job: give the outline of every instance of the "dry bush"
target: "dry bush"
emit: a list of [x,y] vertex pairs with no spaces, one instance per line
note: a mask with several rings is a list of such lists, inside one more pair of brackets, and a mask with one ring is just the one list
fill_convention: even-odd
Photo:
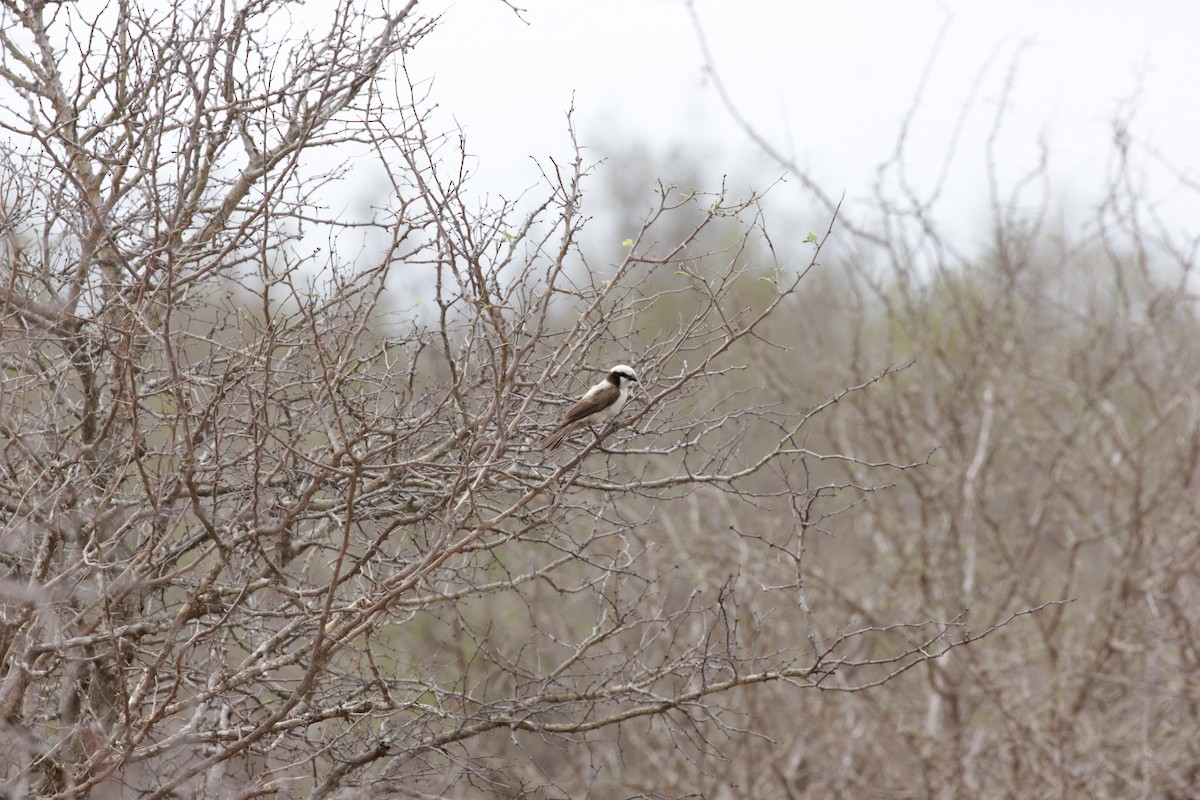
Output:
[[[826,278],[763,328],[766,339],[824,343],[824,348],[758,349],[748,363],[783,396],[805,396],[817,375],[829,384],[850,385],[884,364],[910,365],[891,379],[851,395],[807,430],[814,450],[859,456],[843,462],[842,485],[865,483],[864,454],[879,461],[932,452],[925,467],[894,472],[895,490],[874,494],[806,547],[808,605],[827,615],[826,628],[848,618],[878,627],[893,619],[959,619],[971,630],[1001,624],[1022,608],[1042,608],[1027,625],[1010,625],[979,646],[957,650],[877,689],[838,700],[768,689],[746,713],[745,727],[770,736],[771,746],[736,736],[726,743],[727,762],[709,769],[761,797],[1193,797],[1200,791],[1200,717],[1196,681],[1199,613],[1197,456],[1200,452],[1200,325],[1195,297],[1196,237],[1169,224],[1141,181],[1152,170],[1173,179],[1174,197],[1196,198],[1196,183],[1160,153],[1137,141],[1132,120],[1115,121],[1108,192],[1078,228],[1056,227],[1046,160],[1010,183],[994,167],[1009,115],[1010,74],[984,148],[992,216],[982,252],[964,251],[938,218],[945,178],[968,145],[955,137],[937,183],[915,187],[902,133],[892,161],[882,165],[874,202],[838,219],[843,241]],[[807,191],[807,199],[818,207],[831,201],[808,175],[747,125],[749,132]]]
[[[787,406],[764,390],[768,323],[789,311],[819,256],[823,235],[788,265],[774,260],[756,197],[664,187],[620,259],[595,261],[581,252],[583,161],[548,162],[539,202],[478,207],[465,186],[469,162],[457,137],[429,129],[428,102],[404,77],[402,55],[432,29],[410,4],[384,12],[347,1],[319,25],[292,16],[292,3],[248,3],[115,4],[94,15],[81,4],[3,3],[0,73],[14,99],[4,110],[2,382],[0,386],[1,561],[0,722],[8,745],[0,766],[6,796],[85,797],[608,795],[731,791],[720,748],[764,746],[740,727],[755,706],[826,690],[871,694],[895,678],[1003,626],[1029,607],[1024,597],[969,630],[953,601],[902,606],[912,616],[812,603],[809,545],[884,484],[902,479],[927,450],[823,451],[808,432],[893,375],[883,362],[843,383],[823,382]],[[613,362],[636,365],[643,387],[618,424],[583,434],[549,457],[529,445]],[[355,212],[329,208],[325,186],[360,178],[365,164],[388,196]]]

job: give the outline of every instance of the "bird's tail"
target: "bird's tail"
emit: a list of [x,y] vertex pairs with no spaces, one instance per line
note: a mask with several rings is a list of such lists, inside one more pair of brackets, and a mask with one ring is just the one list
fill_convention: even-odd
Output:
[[558,448],[565,440],[568,435],[574,430],[575,426],[571,424],[560,426],[544,438],[539,444],[539,449],[543,451],[548,451]]

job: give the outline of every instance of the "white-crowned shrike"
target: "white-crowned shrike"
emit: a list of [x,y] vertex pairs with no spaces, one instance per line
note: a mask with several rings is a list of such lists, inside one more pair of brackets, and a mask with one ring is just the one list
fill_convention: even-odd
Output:
[[622,364],[613,367],[601,382],[591,387],[576,404],[569,409],[556,429],[543,439],[539,446],[543,451],[558,448],[569,435],[586,426],[596,426],[613,418],[625,405],[629,397],[630,383],[639,381],[632,367]]

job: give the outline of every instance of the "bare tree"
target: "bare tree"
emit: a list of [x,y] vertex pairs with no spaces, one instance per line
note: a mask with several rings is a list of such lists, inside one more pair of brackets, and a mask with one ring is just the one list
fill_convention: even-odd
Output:
[[[402,56],[433,28],[410,3],[384,12],[346,1],[319,24],[286,2],[169,5],[3,2],[0,73],[6,84],[0,231],[5,280],[0,342],[0,492],[4,573],[0,588],[0,721],[8,744],[0,768],[6,797],[350,796],[359,789],[390,795],[609,794],[608,781],[669,795],[705,779],[729,786],[708,764],[742,716],[731,704],[765,689],[865,691],[1006,625],[1020,610],[969,628],[954,603],[906,618],[810,608],[808,543],[874,492],[917,466],[901,453],[814,449],[807,432],[844,402],[896,377],[884,361],[843,382],[781,400],[744,369],[816,265],[825,236],[811,235],[803,261],[780,263],[763,225],[759,198],[662,186],[617,260],[587,258],[579,246],[586,167],[578,155],[548,163],[540,201],[481,206],[467,190],[468,159],[458,137],[429,129],[427,101],[405,76]],[[597,371],[621,360],[636,364],[645,388],[616,423],[578,436],[551,459],[530,447]],[[387,199],[356,214],[332,207],[325,189],[348,173],[364,166],[389,187]],[[656,772],[655,739],[682,749],[690,775]]]
[[[1143,181],[1149,173],[1193,204],[1200,189],[1188,171],[1138,137],[1136,118],[1116,114],[1107,189],[1079,227],[1064,224],[1055,209],[1045,150],[1025,174],[1006,176],[997,167],[1022,66],[1019,48],[998,82],[990,129],[979,150],[989,180],[978,188],[991,207],[986,248],[972,249],[945,232],[946,181],[972,149],[960,126],[949,134],[945,162],[917,178],[908,150],[910,125],[922,106],[919,86],[892,155],[880,166],[876,193],[839,217],[843,248],[828,282],[799,299],[792,336],[826,345],[820,376],[837,384],[879,361],[913,364],[875,393],[857,392],[808,431],[829,452],[910,453],[936,447],[925,469],[902,471],[884,502],[870,502],[811,550],[806,575],[810,605],[880,625],[887,619],[946,618],[968,607],[973,624],[995,625],[1018,610],[1052,602],[1027,625],[1007,627],[987,643],[926,662],[903,679],[836,705],[778,693],[746,723],[782,744],[769,758],[738,742],[746,770],[718,767],[754,787],[754,797],[1192,797],[1200,790],[1200,696],[1195,683],[1200,597],[1196,566],[1199,338],[1195,283],[1198,234],[1172,224]],[[827,191],[737,111],[736,93],[709,63],[731,113],[817,207],[834,207]],[[805,392],[811,365],[785,351],[757,350],[758,371]],[[845,481],[862,480],[863,463],[847,460]],[[995,65],[988,64],[975,88],[993,87]],[[764,337],[780,336],[778,317],[763,327]],[[845,328],[830,334],[835,313]],[[963,119],[981,111],[968,102]]]

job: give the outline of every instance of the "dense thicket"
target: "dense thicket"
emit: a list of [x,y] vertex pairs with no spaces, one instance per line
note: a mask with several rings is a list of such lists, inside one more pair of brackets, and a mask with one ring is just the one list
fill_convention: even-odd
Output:
[[[2,109],[0,423],[0,780],[7,797],[496,796],[1106,796],[1194,794],[1196,565],[1197,329],[1189,289],[1192,252],[1145,228],[1136,191],[1117,180],[1095,234],[1048,236],[1030,219],[998,213],[987,256],[956,256],[926,220],[885,205],[882,236],[827,209],[786,235],[766,230],[761,196],[661,184],[638,201],[648,209],[623,242],[582,248],[589,169],[577,150],[547,162],[540,200],[480,207],[470,192],[464,144],[429,127],[431,104],[405,79],[401,56],[432,29],[411,4],[381,12],[350,1],[318,26],[288,2],[115,4],[94,15],[75,4],[4,3],[0,74],[18,100]],[[551,456],[531,447],[580,392],[620,361],[636,367],[642,387],[617,424],[581,434]],[[330,206],[345,184],[382,186],[380,197]]]

